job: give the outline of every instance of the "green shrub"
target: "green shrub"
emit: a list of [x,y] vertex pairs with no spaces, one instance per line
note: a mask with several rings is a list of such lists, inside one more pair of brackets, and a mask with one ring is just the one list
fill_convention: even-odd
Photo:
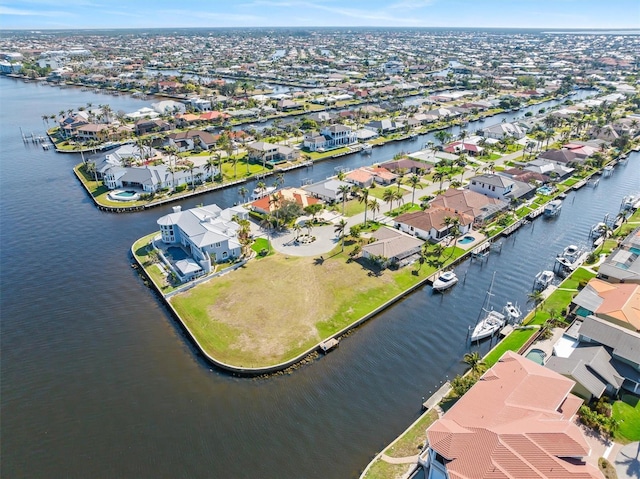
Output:
[[185,183],[178,185],[175,189],[176,192],[181,192],[187,189],[188,185]]

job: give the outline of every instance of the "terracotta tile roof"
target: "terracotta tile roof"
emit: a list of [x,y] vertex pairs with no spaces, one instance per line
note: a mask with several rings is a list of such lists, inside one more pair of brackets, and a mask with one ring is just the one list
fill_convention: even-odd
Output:
[[[440,419],[431,426],[427,432],[430,447],[448,460],[446,466],[450,479],[502,478],[507,479],[590,479],[603,477],[596,468],[579,460],[590,454],[590,449],[578,426],[569,419],[582,401],[569,393],[575,383],[564,377],[512,352],[506,352],[500,360]],[[570,462],[562,458],[573,458]]]
[[491,198],[479,193],[468,190],[459,190],[454,188],[450,188],[443,194],[439,195],[431,201],[432,206],[439,206],[444,208],[448,208],[456,212],[466,214],[475,218],[482,215],[486,210],[482,209],[492,205],[499,205],[503,202],[495,198]]
[[598,316],[605,318],[610,317],[628,325],[636,331],[640,331],[640,285],[629,283],[612,284],[602,280],[595,278],[588,282],[587,288],[593,289],[603,301],[594,312]]
[[313,204],[319,203],[319,200],[309,195],[305,191],[294,188],[286,188],[252,202],[251,205],[255,209],[265,212],[273,212],[282,205],[280,205],[271,201],[274,195],[280,199],[280,203],[287,201],[292,201],[299,205],[303,208]]

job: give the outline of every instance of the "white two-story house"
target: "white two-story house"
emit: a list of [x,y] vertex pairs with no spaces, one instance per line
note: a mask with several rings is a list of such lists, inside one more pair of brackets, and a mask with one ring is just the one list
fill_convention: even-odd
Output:
[[238,231],[241,227],[233,218],[248,219],[248,211],[240,206],[222,210],[217,205],[213,204],[182,211],[180,206],[173,207],[173,212],[158,219],[156,223],[160,226],[161,238],[162,242],[169,245],[181,245],[188,253],[189,257],[176,261],[172,266],[182,281],[204,274],[212,272],[212,264],[241,256],[241,246],[238,239]]
[[357,134],[350,127],[343,125],[337,124],[328,126],[322,129],[320,133],[315,132],[311,132],[305,135],[303,142],[303,146],[310,151],[320,151],[350,145],[357,142]]
[[513,190],[515,182],[510,179],[500,175],[494,174],[486,174],[477,176],[471,178],[467,189],[490,197],[504,200]]

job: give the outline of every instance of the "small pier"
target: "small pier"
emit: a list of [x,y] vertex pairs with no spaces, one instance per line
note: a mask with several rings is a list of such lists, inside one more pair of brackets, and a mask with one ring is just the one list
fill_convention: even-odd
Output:
[[423,397],[423,405],[422,403],[423,410],[429,410],[436,406],[451,390],[451,385],[449,381],[446,381],[439,389],[426,400],[425,401]]
[[529,221],[523,218],[517,221],[503,230],[501,233],[504,237],[509,235],[521,227],[524,223]]
[[544,210],[544,207],[540,207],[535,210],[531,212],[527,215],[527,219],[532,220],[538,217],[543,214]]
[[490,242],[486,242],[474,248],[471,254],[472,259],[480,259],[480,260],[485,258],[488,257],[491,248],[491,244]]
[[322,342],[321,342],[319,346],[323,353],[327,353],[338,346],[339,344],[339,340],[335,338],[331,338],[327,340]]

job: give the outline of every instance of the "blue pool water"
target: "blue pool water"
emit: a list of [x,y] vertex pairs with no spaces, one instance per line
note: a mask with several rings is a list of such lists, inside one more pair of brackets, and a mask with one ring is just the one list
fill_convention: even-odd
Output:
[[171,257],[173,261],[178,261],[184,259],[188,257],[184,250],[183,249],[179,247],[172,246],[167,249],[167,250]]
[[474,241],[476,239],[472,236],[463,236],[457,243],[461,245],[468,244]]
[[128,190],[129,191],[123,191],[116,194],[113,196],[123,197],[127,198],[132,197],[136,195],[136,193],[137,192]]
[[526,354],[526,358],[531,360],[535,362],[540,365],[544,365],[544,360],[547,354],[543,351],[538,349],[533,349],[528,353]]
[[547,186],[544,186],[537,189],[537,192],[544,195],[548,195],[552,193],[553,189],[552,188]]

